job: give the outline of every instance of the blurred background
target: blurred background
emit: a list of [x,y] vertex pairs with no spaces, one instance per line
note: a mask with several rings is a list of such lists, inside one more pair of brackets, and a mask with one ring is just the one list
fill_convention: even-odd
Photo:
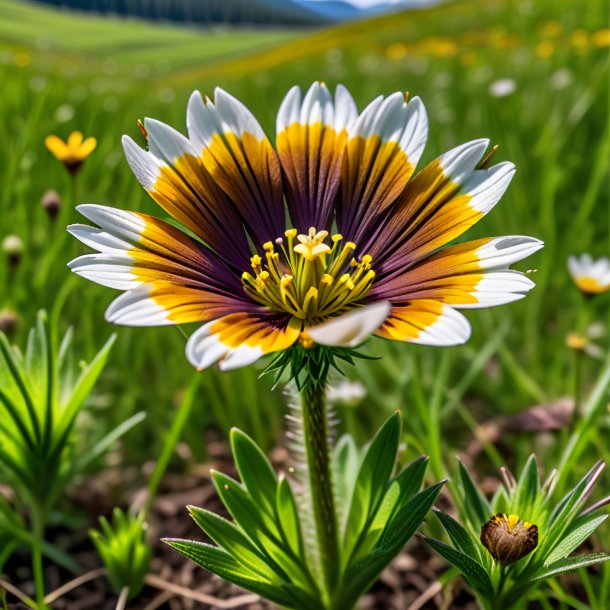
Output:
[[[194,372],[184,357],[185,338],[174,328],[148,329],[111,328],[102,318],[113,292],[71,275],[65,264],[86,250],[66,234],[65,225],[80,221],[74,204],[89,202],[163,215],[137,182],[124,159],[119,139],[124,132],[139,139],[137,119],[155,117],[185,132],[186,101],[194,88],[209,96],[220,85],[248,105],[273,140],[276,111],[286,91],[295,83],[306,88],[315,80],[347,85],[361,108],[375,96],[401,90],[421,97],[429,111],[430,135],[422,163],[467,140],[488,136],[499,148],[493,159],[514,161],[518,172],[501,204],[468,233],[468,238],[525,233],[542,239],[547,246],[521,266],[538,285],[524,301],[492,310],[468,312],[474,336],[466,346],[441,350],[371,341],[365,351],[382,359],[363,361],[344,370],[353,385],[338,385],[334,400],[345,427],[363,443],[391,410],[402,409],[408,456],[436,452],[432,477],[453,472],[456,452],[477,464],[481,472],[493,474],[500,465],[519,466],[534,448],[548,473],[559,458],[573,410],[574,353],[566,344],[566,334],[578,328],[585,304],[566,271],[567,256],[587,251],[596,256],[610,254],[608,80],[610,37],[608,3],[573,0],[468,0],[451,2],[339,0],[0,0],[0,242],[0,326],[21,346],[39,308],[45,308],[61,330],[73,325],[80,353],[89,359],[114,330],[119,336],[90,408],[81,439],[86,443],[142,408],[149,415],[109,457],[105,472],[120,465],[121,477],[99,478],[110,503],[128,503],[158,451],[175,410]],[[203,372],[197,405],[172,469],[180,473],[209,458],[210,442],[222,442],[230,426],[239,426],[270,450],[282,440],[286,400],[283,387],[259,376],[264,364],[229,373]],[[74,179],[43,145],[46,136],[53,133],[64,139],[75,129],[99,142]],[[609,457],[607,408],[591,430],[584,470],[598,457]],[[588,304],[587,323],[597,321],[597,341],[607,352],[608,294]],[[588,389],[602,364],[587,355],[582,366],[582,386]],[[580,464],[574,464],[574,479],[582,472]]]

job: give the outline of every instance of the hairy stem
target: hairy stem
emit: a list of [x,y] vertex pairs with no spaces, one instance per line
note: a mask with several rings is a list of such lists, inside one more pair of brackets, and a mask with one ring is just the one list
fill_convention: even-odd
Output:
[[320,379],[311,378],[301,392],[303,433],[308,469],[308,485],[316,536],[317,547],[328,597],[332,597],[337,580],[339,560],[338,532],[331,472],[331,460],[326,399],[326,377]]

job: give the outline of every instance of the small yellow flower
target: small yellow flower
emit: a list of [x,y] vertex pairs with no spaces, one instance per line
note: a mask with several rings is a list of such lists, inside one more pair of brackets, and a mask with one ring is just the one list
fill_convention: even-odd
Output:
[[535,51],[537,56],[541,58],[546,58],[550,56],[554,53],[555,46],[552,42],[548,41],[541,41],[536,47]]
[[595,47],[606,47],[610,46],[610,28],[605,28],[597,31],[591,35],[591,41]]
[[62,162],[70,174],[75,174],[81,167],[84,162],[97,146],[97,140],[93,137],[83,138],[83,134],[79,131],[73,131],[65,142],[55,135],[50,135],[45,138],[45,144],[48,149],[58,160]]
[[406,44],[400,42],[396,42],[388,46],[386,50],[386,57],[391,60],[398,60],[402,59],[408,55],[408,48]]
[[589,34],[586,30],[582,29],[575,29],[570,35],[570,41],[572,45],[577,48],[583,48],[589,46]]
[[480,538],[482,544],[487,549],[494,559],[504,566],[514,563],[535,549],[538,543],[538,529],[536,525],[521,520],[518,515],[498,513],[482,526]]

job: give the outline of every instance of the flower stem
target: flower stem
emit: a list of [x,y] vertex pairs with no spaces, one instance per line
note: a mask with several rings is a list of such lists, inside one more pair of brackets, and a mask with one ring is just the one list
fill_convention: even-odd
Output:
[[182,433],[183,429],[189,418],[197,389],[198,389],[201,379],[201,374],[195,374],[190,384],[186,394],[181,403],[175,416],[169,431],[165,438],[164,444],[148,485],[148,492],[145,504],[142,509],[146,519],[156,497],[160,483],[167,469],[167,467]]
[[315,528],[317,547],[323,573],[327,595],[331,598],[336,585],[339,563],[338,531],[332,482],[331,463],[326,397],[326,377],[320,379],[310,378],[301,392],[303,433],[308,469],[308,488]]
[[44,576],[42,558],[42,548],[44,537],[44,518],[42,512],[39,508],[32,509],[32,568],[35,586],[36,600],[38,610],[46,610],[47,607],[44,601],[45,595],[45,591]]

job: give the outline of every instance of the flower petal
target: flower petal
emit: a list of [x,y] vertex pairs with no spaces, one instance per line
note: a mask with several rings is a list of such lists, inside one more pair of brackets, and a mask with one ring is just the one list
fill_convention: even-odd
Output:
[[189,101],[187,116],[187,124],[190,139],[204,165],[216,183],[227,195],[235,205],[257,247],[268,241],[282,236],[285,229],[285,219],[280,166],[277,155],[252,113],[240,102],[221,89],[216,88],[214,104],[210,99],[203,100],[199,92],[193,93]]
[[95,149],[97,145],[97,140],[93,137],[89,137],[78,147],[77,154],[78,158],[83,160],[87,158]]
[[426,300],[416,300],[406,304],[393,307],[386,321],[376,334],[381,337],[389,339],[433,346],[447,346],[460,345],[466,342],[470,336],[470,325],[464,316],[447,305],[436,301]]
[[307,334],[318,344],[327,346],[346,347],[354,347],[362,343],[382,325],[388,314],[391,306],[389,302],[383,300],[349,312],[318,325],[307,329]]
[[69,264],[72,271],[90,280],[110,287],[133,292],[130,296],[123,295],[114,301],[107,313],[108,320],[117,323],[135,325],[170,324],[209,320],[251,306],[244,295],[239,279],[207,248],[171,225],[153,217],[96,205],[84,205],[77,208],[81,213],[100,227],[73,225],[67,230],[81,241],[100,253],[80,256]]
[[277,149],[285,179],[286,196],[293,226],[304,232],[311,226],[323,229],[331,226],[335,200],[340,185],[342,163],[347,137],[347,127],[351,125],[357,116],[356,106],[351,96],[344,87],[338,85],[334,102],[326,85],[315,82],[302,100],[300,87],[293,87],[284,98],[277,115]]
[[447,153],[427,166],[411,181],[385,221],[381,223],[375,236],[371,236],[366,248],[376,262],[376,268],[382,276],[398,269],[404,269],[431,252],[458,237],[487,213],[499,200],[508,186],[515,171],[512,163],[500,163],[488,169],[476,169],[488,144],[488,140],[477,140],[461,146]]
[[55,135],[48,135],[45,139],[45,145],[50,152],[59,160],[61,161],[69,155],[70,151],[68,147],[65,142]]
[[405,271],[397,270],[392,277],[387,277],[383,282],[373,286],[369,296],[373,298],[387,298],[394,302],[403,300],[430,299],[462,308],[474,308],[505,304],[522,298],[535,284],[522,273],[508,270],[510,265],[532,254],[543,246],[542,242],[534,238],[519,236],[508,236],[498,238],[478,240],[446,248]]
[[249,263],[250,249],[237,211],[225,194],[215,183],[205,168],[199,156],[188,140],[178,132],[158,121],[146,119],[145,123],[149,136],[150,151],[145,151],[127,136],[123,136],[123,144],[127,160],[138,180],[156,202],[169,214],[205,242],[233,266],[242,271]]
[[235,313],[210,322],[200,328],[189,338],[186,349],[186,355],[191,364],[200,370],[207,368],[220,360],[219,366],[223,371],[242,367],[250,364],[266,354],[287,349],[298,339],[301,329],[301,322],[295,319],[288,320],[280,320],[270,315],[261,315],[250,313]]
[[348,129],[349,135],[343,169],[342,192],[337,212],[337,222],[339,231],[360,245],[372,222],[399,197],[413,174],[426,143],[428,129],[425,108],[419,98],[414,98],[407,103],[402,93],[396,93],[386,98],[380,97],[371,102]]

